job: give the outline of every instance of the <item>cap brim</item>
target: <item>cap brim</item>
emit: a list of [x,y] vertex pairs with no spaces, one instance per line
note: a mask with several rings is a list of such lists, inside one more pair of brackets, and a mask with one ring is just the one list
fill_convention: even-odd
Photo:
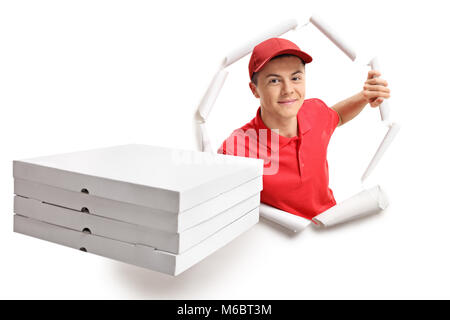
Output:
[[256,69],[252,72],[258,72],[273,58],[279,55],[286,54],[291,54],[297,56],[303,60],[305,64],[308,63],[312,62],[312,57],[306,53],[302,51],[293,49],[284,49],[286,50],[281,50],[275,53],[269,57]]

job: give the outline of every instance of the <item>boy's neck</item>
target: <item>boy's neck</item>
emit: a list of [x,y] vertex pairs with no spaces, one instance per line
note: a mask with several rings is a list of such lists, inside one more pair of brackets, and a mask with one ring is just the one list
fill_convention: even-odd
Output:
[[261,118],[265,125],[272,130],[274,129],[278,129],[281,136],[289,138],[294,137],[298,135],[298,128],[297,117],[287,118],[282,118],[273,116],[266,113],[262,107],[260,112]]

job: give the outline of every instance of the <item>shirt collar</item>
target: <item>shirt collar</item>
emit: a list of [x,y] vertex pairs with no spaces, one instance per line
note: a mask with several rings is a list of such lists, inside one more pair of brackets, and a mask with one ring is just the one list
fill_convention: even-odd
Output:
[[298,136],[290,138],[279,135],[267,127],[264,123],[262,119],[260,114],[261,106],[258,108],[257,113],[255,119],[256,131],[259,137],[259,130],[262,129],[269,130],[266,132],[271,132],[272,137],[278,137],[279,145],[278,143],[279,148],[271,143],[265,144],[263,140],[259,142],[266,145],[265,146],[276,152],[277,151],[282,148],[288,144],[293,140],[295,141],[299,139],[308,132],[311,128],[310,122],[308,119],[308,115],[305,111],[304,104],[300,109],[297,115],[297,120],[298,126],[299,132],[300,130],[301,137]]

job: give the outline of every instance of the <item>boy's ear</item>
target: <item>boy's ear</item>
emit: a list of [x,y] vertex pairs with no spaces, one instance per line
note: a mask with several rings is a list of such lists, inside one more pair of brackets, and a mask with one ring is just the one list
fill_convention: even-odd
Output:
[[249,84],[249,86],[253,94],[256,98],[260,98],[260,97],[257,91],[256,87],[254,83],[250,81]]

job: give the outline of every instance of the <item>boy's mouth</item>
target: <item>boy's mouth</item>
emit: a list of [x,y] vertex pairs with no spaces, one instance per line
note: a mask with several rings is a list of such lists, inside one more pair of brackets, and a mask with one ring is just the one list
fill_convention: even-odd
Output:
[[297,99],[288,99],[290,100],[286,100],[278,101],[278,102],[280,105],[287,106],[291,105],[297,101]]

